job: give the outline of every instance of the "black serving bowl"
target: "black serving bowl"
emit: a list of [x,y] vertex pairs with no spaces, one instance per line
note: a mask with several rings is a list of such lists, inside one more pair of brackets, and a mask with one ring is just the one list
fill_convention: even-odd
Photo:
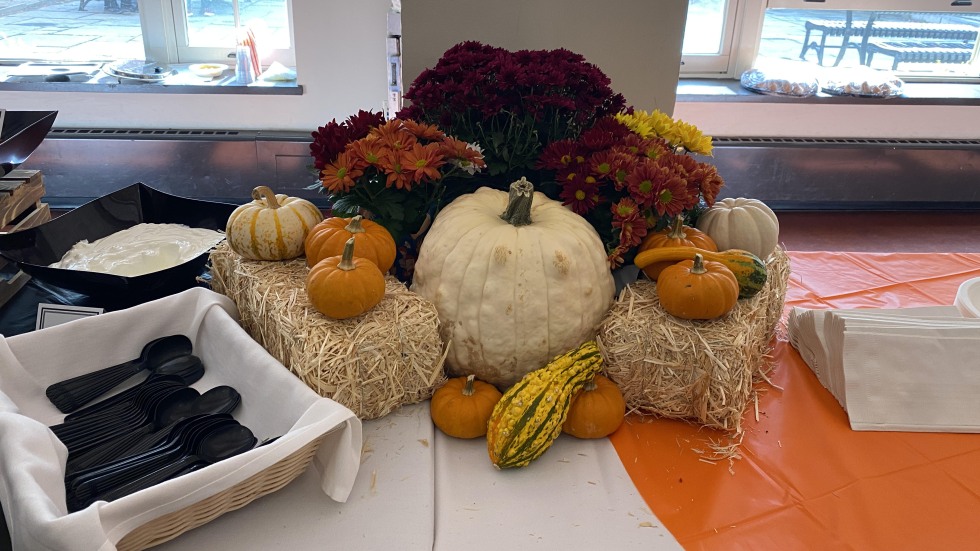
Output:
[[15,169],[29,157],[42,142],[51,129],[58,112],[54,111],[6,111],[3,118],[3,124],[0,128],[0,176],[8,173]]
[[14,233],[0,235],[0,256],[15,263],[34,278],[49,285],[87,295],[96,303],[104,302],[108,305],[123,303],[134,303],[157,298],[194,287],[209,257],[207,252],[178,266],[147,274],[131,277],[102,273],[48,267],[57,262],[80,240],[93,241],[141,223],[172,223],[201,228],[224,231],[228,218],[237,205],[197,200],[167,194],[138,182],[87,203],[39,226]]

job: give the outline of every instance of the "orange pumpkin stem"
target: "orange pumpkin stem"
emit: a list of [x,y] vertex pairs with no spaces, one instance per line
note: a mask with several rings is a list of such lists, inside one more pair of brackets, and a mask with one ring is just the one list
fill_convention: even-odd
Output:
[[690,270],[690,273],[699,275],[707,272],[703,262],[703,256],[700,254],[696,254],[693,260],[693,264]]
[[349,271],[357,268],[353,262],[353,255],[355,239],[356,238],[352,237],[346,241],[341,260],[337,267],[342,270]]
[[355,215],[351,220],[345,227],[344,229],[350,233],[362,233],[366,232],[361,223],[362,217],[361,215]]
[[594,377],[591,379],[584,385],[583,390],[585,392],[595,391],[598,388],[595,382],[595,378]]
[[467,376],[462,392],[463,396],[472,396],[474,393],[474,388],[475,374],[471,374]]
[[281,207],[276,198],[276,194],[268,186],[258,186],[253,189],[252,194],[253,200],[258,200],[265,199],[268,208],[277,209]]
[[508,203],[504,213],[501,214],[501,218],[516,227],[528,225],[532,223],[530,212],[533,199],[533,185],[524,176],[521,179],[512,183],[509,189]]
[[667,236],[667,238],[681,240],[679,239],[684,239],[688,236],[684,230],[684,220],[682,215],[678,215],[674,220],[672,224],[671,228]]

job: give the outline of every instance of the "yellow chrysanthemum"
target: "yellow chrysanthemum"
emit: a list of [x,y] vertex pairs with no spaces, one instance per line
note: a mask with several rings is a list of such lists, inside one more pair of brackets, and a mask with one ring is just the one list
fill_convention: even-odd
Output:
[[661,137],[673,146],[681,145],[689,151],[705,155],[711,155],[712,149],[712,141],[710,136],[706,136],[694,125],[680,121],[676,121],[661,111],[655,110],[651,113],[639,109],[630,115],[620,113],[616,115],[616,120],[628,127],[633,132],[642,138]]
[[649,119],[656,135],[666,138],[667,135],[671,133],[675,124],[674,120],[668,115],[658,110],[654,110],[649,116]]
[[676,142],[671,139],[671,144],[684,146],[689,151],[705,155],[712,155],[712,140],[710,136],[706,136],[694,125],[681,121],[677,121],[674,127],[674,131],[676,135]]

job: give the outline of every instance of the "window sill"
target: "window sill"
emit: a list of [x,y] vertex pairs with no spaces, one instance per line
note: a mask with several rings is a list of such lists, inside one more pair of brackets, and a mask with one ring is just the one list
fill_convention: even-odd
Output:
[[721,80],[709,79],[681,79],[678,84],[676,102],[694,102],[785,103],[835,105],[839,104],[892,105],[932,105],[949,106],[953,105],[980,106],[980,85],[976,84],[905,82],[903,95],[895,98],[869,98],[849,96],[835,96],[821,92],[815,96],[804,98],[758,94],[741,87],[738,80],[725,79]]
[[74,75],[73,79],[81,77],[78,81],[64,82],[44,82],[42,77],[31,77],[27,78],[8,74],[10,67],[0,67],[0,91],[88,92],[139,93],[162,94],[234,94],[257,95],[302,95],[303,87],[294,81],[277,82],[258,80],[248,85],[237,84],[233,71],[226,70],[223,76],[213,79],[201,78],[189,72],[186,65],[174,65],[177,73],[161,82],[144,82],[136,80],[124,80],[105,74],[100,71],[92,75]]

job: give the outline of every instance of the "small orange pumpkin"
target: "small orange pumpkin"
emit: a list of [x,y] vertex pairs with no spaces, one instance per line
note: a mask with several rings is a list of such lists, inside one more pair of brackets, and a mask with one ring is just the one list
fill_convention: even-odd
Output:
[[483,436],[487,433],[489,420],[495,406],[502,396],[501,392],[493,385],[475,379],[475,375],[450,379],[442,386],[434,392],[430,402],[430,414],[435,425],[446,434],[453,437],[469,439]]
[[[718,252],[718,247],[711,237],[696,228],[684,225],[683,215],[678,215],[667,229],[647,235],[639,245],[638,252],[661,247],[695,247],[714,252]],[[643,268],[643,272],[653,281],[656,281],[661,271],[673,263],[668,261],[655,263]]]
[[312,267],[322,259],[341,255],[348,239],[355,238],[355,256],[368,259],[375,263],[382,273],[387,273],[394,263],[396,254],[396,245],[391,235],[383,226],[358,215],[351,218],[333,217],[325,219],[312,228],[305,238],[304,247],[308,266]]
[[615,432],[625,419],[626,405],[624,398],[618,386],[613,381],[602,375],[598,374],[585,385],[573,399],[566,419],[562,428],[563,432],[579,438],[586,439],[603,438]]
[[726,266],[720,262],[704,261],[701,254],[695,254],[694,259],[682,261],[663,270],[657,279],[657,292],[662,308],[672,315],[683,319],[698,320],[713,319],[724,315],[733,309],[738,299],[739,287],[735,274]]
[[376,265],[368,259],[352,257],[355,239],[351,236],[345,245],[342,255],[323,259],[311,268],[306,278],[306,289],[310,300],[315,309],[328,317],[335,319],[346,319],[360,315],[377,305],[385,295],[385,278]]

